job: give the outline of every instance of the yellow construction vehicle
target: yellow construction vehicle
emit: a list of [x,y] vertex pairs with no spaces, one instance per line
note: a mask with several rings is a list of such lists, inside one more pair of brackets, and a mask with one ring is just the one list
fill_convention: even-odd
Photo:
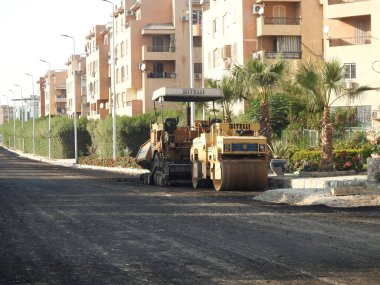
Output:
[[[149,173],[142,174],[141,177],[146,184],[154,184],[162,186],[187,183],[191,185],[192,164],[190,160],[190,149],[192,145],[193,139],[197,137],[199,132],[195,126],[191,126],[189,102],[208,102],[217,100],[224,97],[219,89],[169,88],[160,88],[153,93],[153,100],[156,117],[156,122],[151,126],[150,139],[141,146],[136,158],[138,164],[146,169],[150,170]],[[163,118],[163,106],[164,102],[187,102],[187,121],[185,126],[179,126],[178,118]],[[161,103],[161,119],[158,123],[158,117],[156,113],[156,102]]]
[[224,123],[218,121],[212,123],[207,127],[198,126],[199,136],[193,140],[193,144],[190,151],[190,158],[193,164],[192,171],[192,183],[194,188],[203,187],[212,182],[215,190],[262,190],[267,186],[268,176],[268,153],[266,138],[259,135],[259,123],[240,124],[232,123]]

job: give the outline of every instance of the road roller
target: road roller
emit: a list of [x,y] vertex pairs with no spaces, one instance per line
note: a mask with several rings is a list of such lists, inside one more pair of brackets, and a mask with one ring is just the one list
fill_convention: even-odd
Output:
[[[155,91],[152,98],[154,107],[155,121],[151,126],[150,137],[140,148],[137,154],[136,159],[137,163],[144,168],[149,170],[149,172],[142,174],[141,178],[145,184],[153,184],[161,186],[180,185],[191,185],[192,169],[192,163],[190,160],[190,149],[192,146],[194,138],[198,137],[201,131],[196,128],[203,125],[206,129],[207,122],[198,121],[192,125],[190,118],[190,102],[211,102],[223,98],[223,94],[220,89],[206,88],[170,88],[164,87]],[[184,126],[180,126],[178,118],[163,118],[163,110],[165,102],[183,102],[187,103],[186,122]],[[156,104],[161,104],[161,117],[157,112]]]
[[211,121],[209,126],[198,126],[199,136],[193,140],[193,144],[190,150],[190,159],[192,163],[192,183],[194,188],[206,187],[211,184],[217,191],[264,190],[267,185],[268,179],[268,165],[269,151],[267,147],[267,141],[265,137],[259,135],[260,128],[258,123],[226,123],[219,120]]

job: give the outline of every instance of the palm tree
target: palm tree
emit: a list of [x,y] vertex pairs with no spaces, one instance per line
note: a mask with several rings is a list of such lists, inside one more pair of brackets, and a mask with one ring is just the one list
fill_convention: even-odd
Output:
[[285,76],[286,70],[286,61],[282,58],[277,58],[276,60],[270,61],[263,61],[256,59],[249,59],[244,66],[234,66],[232,73],[236,80],[235,79],[236,84],[234,85],[237,96],[247,100],[254,98],[258,98],[261,106],[260,111],[261,111],[260,120],[260,134],[264,135],[267,139],[269,145],[271,142],[271,129],[269,121],[269,96],[276,91]]
[[231,76],[223,76],[221,80],[210,79],[206,79],[205,84],[208,88],[218,88],[222,90],[224,95],[222,100],[221,98],[220,103],[222,106],[223,110],[224,120],[227,122],[231,122],[232,119],[233,105],[240,99],[238,95],[234,93],[235,87],[235,78]]
[[378,89],[366,86],[362,86],[353,90],[344,90],[345,66],[335,59],[326,62],[320,60],[316,61],[307,60],[299,63],[295,77],[296,82],[310,98],[310,106],[315,109],[323,110],[321,125],[322,132],[321,136],[322,152],[320,167],[320,171],[332,171],[333,169],[332,155],[333,145],[333,131],[332,124],[330,120],[330,108],[332,104],[341,98],[346,96],[351,99],[355,99],[365,91],[374,90]]

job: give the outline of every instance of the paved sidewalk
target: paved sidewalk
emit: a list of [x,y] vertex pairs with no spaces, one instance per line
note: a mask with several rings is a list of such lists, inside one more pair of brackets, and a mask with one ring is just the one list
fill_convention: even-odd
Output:
[[147,170],[141,169],[130,168],[118,167],[104,167],[88,165],[77,164],[75,163],[75,159],[50,159],[46,157],[43,157],[27,153],[24,153],[21,151],[9,148],[2,146],[6,149],[21,156],[38,161],[40,161],[52,164],[57,165],[68,167],[87,169],[107,171],[109,172],[126,174],[129,175],[138,176],[143,173],[147,172]]

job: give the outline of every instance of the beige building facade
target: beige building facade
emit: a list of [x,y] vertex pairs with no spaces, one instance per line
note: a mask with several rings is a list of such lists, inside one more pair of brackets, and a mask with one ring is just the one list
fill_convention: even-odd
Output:
[[67,70],[49,70],[45,76],[45,84],[40,87],[44,89],[40,94],[44,94],[45,96],[44,100],[45,100],[44,108],[45,110],[44,115],[67,115],[67,101],[66,86]]
[[[89,33],[86,37],[86,83],[85,83],[87,92],[86,95],[82,97],[82,104],[88,104],[88,118],[94,119],[105,118],[109,113],[109,105],[110,89],[109,72],[110,68],[109,61],[109,35],[108,37],[109,29],[104,25],[96,25],[90,29]],[[83,80],[81,84],[84,84]]]
[[[328,60],[335,58],[339,59],[346,67],[346,74],[345,87],[349,90],[360,86],[367,85],[373,87],[380,87],[380,14],[380,1],[376,0],[346,1],[340,0],[324,0],[324,35],[325,59]],[[380,127],[380,96],[379,92],[373,91],[368,91],[355,101],[350,101],[346,98],[336,101],[335,106],[356,106],[358,125],[362,127]]]
[[[211,0],[208,5],[204,5],[203,26],[204,49],[203,53],[205,78],[219,79],[228,74],[233,65],[244,65],[249,58],[265,59],[274,59],[280,54],[294,66],[299,59],[311,57],[323,58],[323,4],[316,0]],[[239,104],[235,109],[235,113],[244,112],[244,104]]]
[[[86,57],[79,55],[72,55],[65,64],[68,66],[66,83],[67,105],[67,112],[68,116],[73,117],[74,112],[78,115],[86,116],[87,114],[86,104],[82,104],[82,100],[85,101],[87,100],[86,95],[86,89],[81,87],[87,82],[85,81],[86,75]],[[75,97],[75,104],[76,106],[74,111],[74,95]],[[81,82],[84,81],[84,83]]]
[[[114,15],[115,25],[115,43],[116,71],[115,81],[117,114],[131,116],[153,111],[152,95],[154,91],[162,87],[190,87],[190,59],[189,55],[190,33],[188,17],[187,13],[189,9],[187,0],[147,0],[143,1],[125,0],[120,7],[115,7]],[[193,20],[194,62],[195,84],[201,86],[202,59],[201,44],[201,17],[202,9],[199,1],[193,1],[193,14],[197,16]]]
[[13,111],[13,107],[8,105],[1,105],[0,108],[0,125],[2,125],[9,122],[10,121],[14,119]]

